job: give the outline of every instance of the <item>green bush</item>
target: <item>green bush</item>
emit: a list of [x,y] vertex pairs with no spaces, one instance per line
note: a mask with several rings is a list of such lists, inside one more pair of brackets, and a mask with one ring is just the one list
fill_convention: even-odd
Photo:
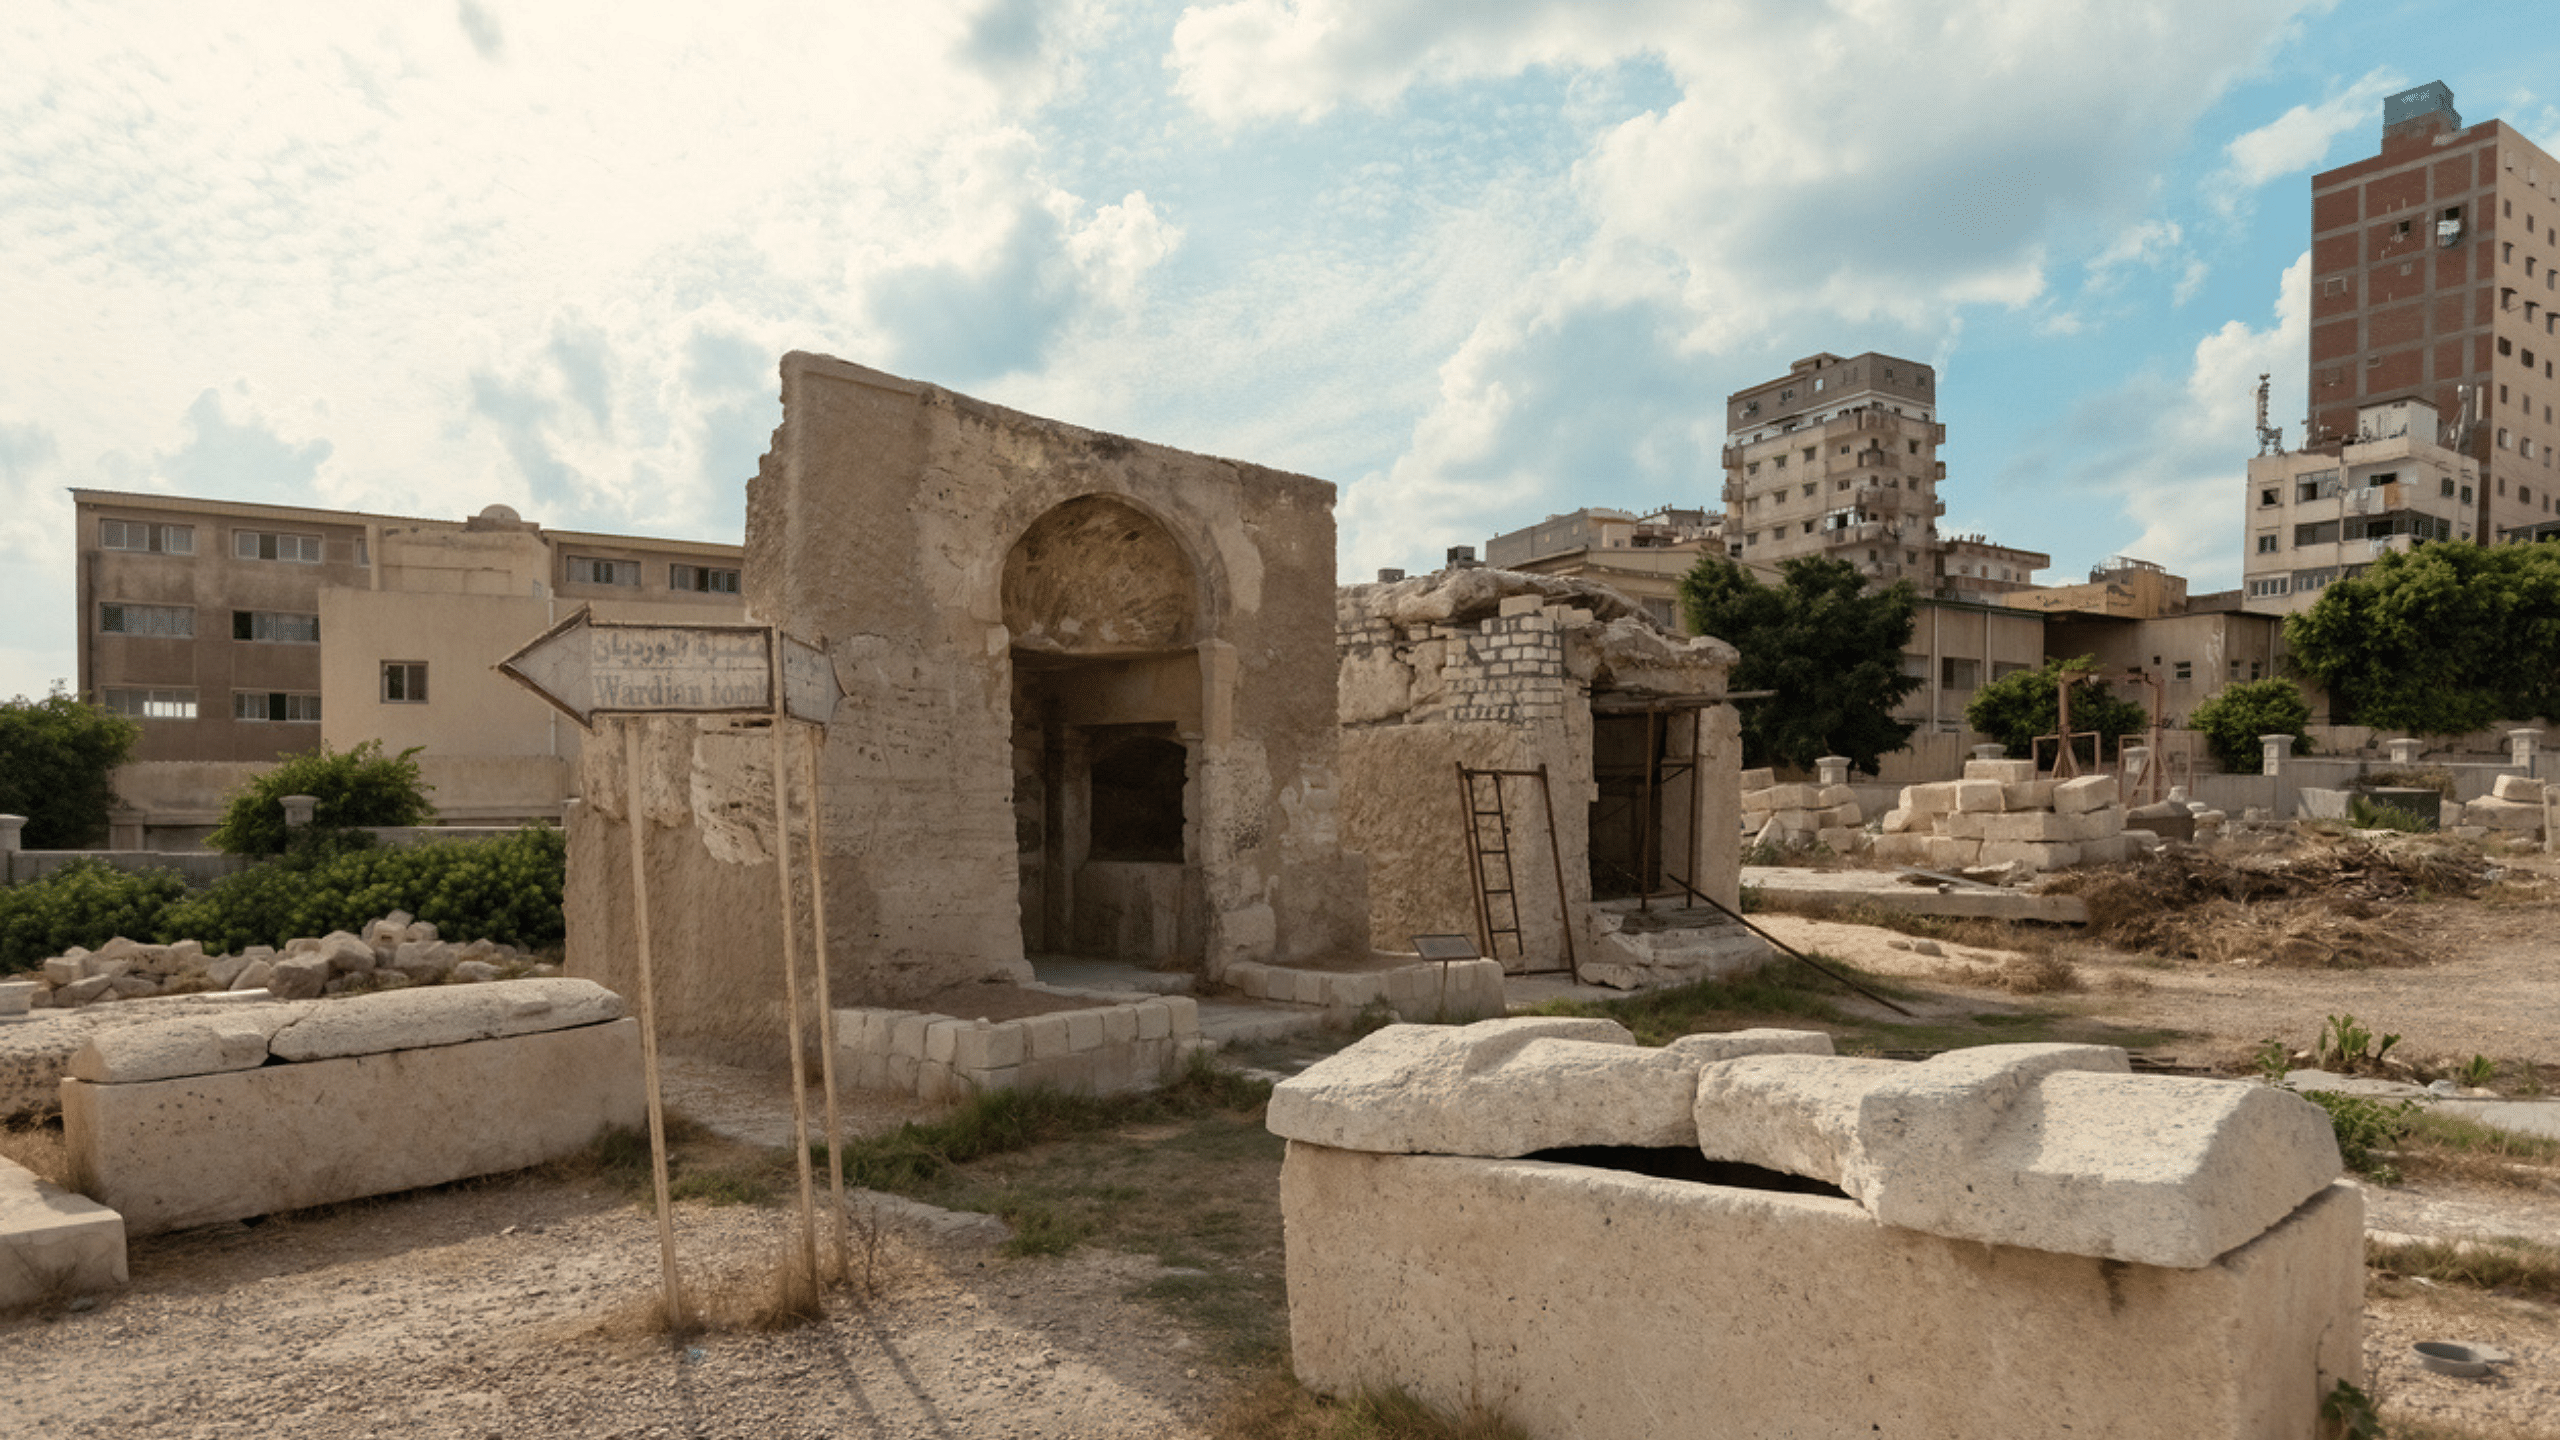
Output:
[[[2027,758],[2034,754],[2033,739],[2059,732],[2059,689],[2064,676],[2093,677],[2098,669],[2092,656],[2066,660],[2057,656],[2038,669],[2017,671],[1981,686],[1964,711],[1969,727],[2001,743],[2010,757]],[[2151,717],[2140,705],[2119,698],[2096,678],[2074,678],[2071,687],[2071,728],[2075,734],[2097,731],[2105,745],[2112,746],[2147,727]],[[2085,762],[2100,759],[2074,743],[2074,750]],[[2049,751],[2042,763],[2053,764]]]
[[2187,719],[2188,726],[2202,734],[2215,757],[2229,773],[2256,773],[2263,764],[2262,735],[2285,734],[2295,738],[2294,754],[2308,755],[2314,750],[2306,729],[2311,711],[2299,689],[2289,679],[2273,678],[2230,684],[2193,709]]
[[[290,845],[335,850],[345,832],[364,826],[412,826],[428,823],[435,816],[414,758],[421,747],[411,747],[394,757],[382,755],[380,742],[368,740],[346,751],[333,751],[324,743],[312,752],[289,756],[248,781],[230,797],[222,820],[205,844],[229,854],[272,855],[285,854]],[[310,795],[317,800],[311,830],[301,837],[289,834],[280,801],[286,795]]]
[[75,946],[94,949],[119,935],[148,942],[164,934],[164,913],[187,894],[183,877],[165,869],[130,874],[98,860],[78,860],[41,879],[0,889],[0,972],[28,969]]
[[20,697],[0,704],[0,813],[19,814],[28,819],[21,838],[26,849],[43,850],[78,848],[106,838],[113,795],[109,774],[126,759],[142,733],[138,722],[74,699],[58,690],[41,702]]
[[454,939],[486,938],[529,949],[558,944],[564,937],[565,835],[556,829],[529,826],[509,836],[485,840],[433,841],[401,848],[353,848],[292,856],[234,875],[171,908],[165,920],[168,935],[197,937],[209,951],[234,951],[251,944],[281,945],[286,939],[357,927],[394,910],[405,910]]

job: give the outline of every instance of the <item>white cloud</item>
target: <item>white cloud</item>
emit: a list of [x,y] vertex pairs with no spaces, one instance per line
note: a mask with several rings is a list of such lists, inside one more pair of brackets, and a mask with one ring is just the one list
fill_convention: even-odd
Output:
[[[2183,378],[2142,375],[2085,401],[2064,422],[2036,439],[2003,476],[1998,490],[2103,499],[2120,512],[2104,552],[2056,558],[2064,572],[2113,553],[2135,555],[2187,576],[2196,592],[2236,585],[2241,563],[2246,461],[2255,451],[2254,393],[2260,375],[2270,376],[2271,419],[2279,424],[2305,410],[2304,374],[2308,337],[2310,256],[2306,251],[2283,272],[2271,322],[2262,329],[2235,318],[2197,340]],[[2300,444],[2299,419],[2290,427],[2292,444]]]
[[2205,190],[2215,205],[2226,214],[2234,212],[2252,192],[2277,179],[2317,169],[2341,137],[2364,127],[2379,133],[2382,97],[2406,87],[2405,79],[2387,67],[2371,71],[2344,90],[2319,103],[2293,106],[2273,121],[2234,138],[2225,147],[2225,164],[2206,179]]

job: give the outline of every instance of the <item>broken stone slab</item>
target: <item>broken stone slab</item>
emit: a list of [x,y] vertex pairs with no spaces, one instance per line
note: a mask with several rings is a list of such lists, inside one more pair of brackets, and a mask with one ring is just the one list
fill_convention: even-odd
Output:
[[2503,801],[2519,802],[2540,805],[2545,799],[2545,782],[2539,779],[2520,775],[2501,774],[2493,780],[2492,798]]
[[1509,1157],[1574,1145],[1687,1145],[1695,1131],[1679,1097],[1694,1096],[1699,1058],[1635,1046],[1631,1033],[1612,1020],[1522,1016],[1460,1026],[1392,1025],[1275,1087],[1267,1126],[1282,1137],[1338,1148],[1386,1153],[1435,1153]]
[[114,977],[107,975],[96,975],[57,987],[53,993],[53,1003],[58,1006],[78,1006],[87,1004],[109,991],[113,984]]
[[2004,784],[2034,782],[2037,778],[2037,768],[2034,760],[1990,759],[1969,759],[1964,763],[1963,781],[1990,781]]
[[[1986,778],[1967,778],[1953,783],[1954,801],[1953,810],[1972,813],[2001,811],[2005,805],[2004,783],[2000,779]],[[1969,767],[1973,765],[1994,762],[1968,762]]]
[[2070,815],[2101,811],[2121,803],[2120,789],[2116,777],[2109,775],[2092,775],[2059,782],[2054,788],[2052,808],[2059,813]]
[[310,1001],[179,1017],[97,1033],[72,1057],[65,1071],[72,1078],[97,1083],[129,1083],[257,1068],[268,1061],[271,1036],[310,1010]]
[[1703,1065],[1750,1055],[1773,1054],[1803,1054],[1828,1056],[1835,1053],[1833,1038],[1825,1032],[1760,1027],[1727,1032],[1703,1033],[1678,1037],[1663,1048],[1669,1052],[1696,1060]]
[[2295,1095],[2250,1082],[2129,1075],[2123,1051],[2104,1046],[2020,1045],[1964,1049],[1921,1063],[1785,1055],[1744,1057],[1701,1070],[1696,1113],[1699,1143],[1709,1158],[1747,1162],[1837,1183],[1881,1222],[1936,1235],[2183,1269],[2199,1268],[2269,1229],[2336,1178],[2341,1166],[2328,1117]]
[[623,998],[593,981],[559,978],[494,982],[464,987],[425,987],[349,997],[310,1010],[272,1035],[268,1049],[276,1059],[298,1062],[449,1045],[600,1024],[622,1016]]
[[0,1159],[0,1311],[55,1295],[94,1293],[128,1280],[124,1222],[119,1214],[103,1205],[49,1183],[9,1160]]
[[238,970],[226,987],[231,992],[266,991],[271,989],[275,962],[266,958],[253,958]]
[[2528,832],[2540,830],[2543,822],[2543,806],[2540,801],[2526,802],[2502,799],[2492,796],[2469,802],[2463,808],[2462,823],[2500,831]]
[[340,932],[322,940],[317,953],[328,965],[332,973],[340,975],[365,974],[377,968],[377,958],[374,949],[358,937]]
[[288,955],[271,962],[270,974],[265,986],[282,1000],[313,1000],[323,993],[332,974],[330,962],[315,952],[298,955]]

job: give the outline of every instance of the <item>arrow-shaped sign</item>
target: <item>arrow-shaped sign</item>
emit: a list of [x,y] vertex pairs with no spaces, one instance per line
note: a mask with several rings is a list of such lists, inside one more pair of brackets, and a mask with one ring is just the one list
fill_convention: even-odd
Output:
[[[661,625],[596,622],[584,606],[495,667],[591,731],[598,715],[675,714],[770,714],[776,708],[771,659],[775,635],[770,627],[746,625]],[[784,677],[781,700],[792,718],[826,724],[841,693],[831,661],[818,648],[786,635],[781,637]]]

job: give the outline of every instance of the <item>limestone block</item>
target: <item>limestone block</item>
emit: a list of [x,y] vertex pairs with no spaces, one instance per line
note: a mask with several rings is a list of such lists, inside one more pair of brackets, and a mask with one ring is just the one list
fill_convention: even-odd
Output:
[[1255,962],[1241,962],[1230,963],[1223,975],[1226,984],[1248,999],[1265,999],[1269,992],[1269,967]]
[[1826,826],[1815,831],[1816,842],[1837,854],[1851,854],[1863,849],[1867,838],[1863,830],[1849,826]]
[[99,978],[112,979],[132,973],[138,961],[131,953],[117,955],[95,954],[82,961],[84,978],[95,979]]
[[1135,1008],[1138,1028],[1138,1037],[1142,1040],[1155,1040],[1169,1037],[1171,1031],[1169,1006],[1160,998],[1139,1002]]
[[1775,810],[1811,810],[1823,808],[1820,787],[1808,784],[1788,784],[1771,787],[1766,793],[1766,807]]
[[1982,839],[1998,842],[2054,842],[2068,838],[2068,818],[2048,810],[2005,813],[1982,817]]
[[1939,818],[1939,834],[1966,840],[1979,841],[1987,837],[1991,820],[2002,818],[2000,812],[1951,812]]
[[964,1028],[975,1028],[957,1020],[942,1020],[930,1024],[926,1027],[924,1043],[924,1058],[928,1061],[947,1066],[953,1063],[956,1055],[958,1033]]
[[63,1081],[64,1136],[72,1161],[134,1234],[145,1234],[386,1193],[537,1164],[583,1147],[605,1126],[638,1126],[646,1120],[636,1021],[626,1020],[565,1030],[132,1084]]
[[1138,1038],[1137,1027],[1137,1013],[1135,1005],[1115,1005],[1100,1012],[1104,1028],[1104,1044],[1111,1046],[1125,1046],[1135,1044]]
[[[477,984],[500,980],[502,973],[498,967],[486,961],[471,960],[456,963],[448,974],[453,982],[465,984]],[[402,972],[395,969],[386,973],[406,979]]]
[[222,956],[208,961],[204,973],[216,988],[227,988],[239,974],[250,962],[246,956]]
[[1068,1023],[1068,1043],[1071,1053],[1098,1049],[1104,1042],[1104,1029],[1100,1012],[1093,1009],[1066,1012],[1065,1017]]
[[1989,866],[2021,864],[2039,872],[2067,868],[2082,862],[2081,846],[2073,843],[2057,843],[1986,841],[1982,845],[1977,864]]
[[2126,844],[2128,854],[2138,851],[2146,854],[2160,849],[2164,843],[2162,837],[2154,831],[2143,829],[2127,829],[2119,836]]
[[1751,844],[1756,847],[1765,848],[1775,848],[1782,847],[1788,842],[1789,836],[1785,829],[1772,818],[1757,829]]
[[268,1049],[277,1059],[299,1062],[463,1043],[601,1024],[624,1014],[622,997],[590,980],[560,978],[507,981],[474,986],[407,989],[352,997],[306,1009],[272,1033]]
[[956,1069],[965,1072],[985,1071],[1019,1065],[1024,1057],[1024,1031],[1018,1023],[994,1024],[982,1019],[955,1030],[953,1062]]
[[1924,815],[1945,813],[1956,809],[1956,790],[1954,781],[1905,786],[1901,795],[1901,807],[1909,811]]
[[2362,1375],[2362,1202],[2349,1186],[2331,1187],[2262,1238],[2200,1270],[2174,1271],[1951,1240],[1878,1225],[1847,1201],[1537,1161],[1363,1154],[1292,1143],[1281,1176],[1293,1374],[1333,1396],[1393,1385],[1452,1412],[1493,1395],[1525,1434],[1581,1440],[1657,1440],[1665,1435],[1958,1437],[1997,1440],[2106,1435],[2113,1440],[2312,1440],[2319,1396]]
[[1691,1116],[1699,1057],[1637,1046],[1614,1021],[1527,1017],[1475,1022],[1465,1026],[1391,1025],[1274,1087],[1267,1124],[1276,1135],[1340,1148],[1383,1152],[1516,1156],[1565,1145],[1684,1145],[1694,1134]]
[[1887,811],[1881,816],[1879,822],[1882,833],[1886,835],[1903,835],[1913,828],[1914,812],[1906,808],[1898,807]]
[[1067,1016],[1061,1012],[1028,1017],[1022,1022],[1026,1043],[1025,1062],[1044,1061],[1062,1057],[1071,1052]]
[[147,997],[159,993],[160,986],[153,978],[142,974],[126,974],[113,977],[109,980],[110,991],[119,998],[126,999]]
[[1946,836],[1930,836],[1928,840],[1928,864],[1935,869],[1958,869],[1975,865],[1979,859],[1983,841]]
[[2083,813],[2121,805],[2122,801],[2117,778],[2111,775],[2092,775],[2061,782],[2054,791],[2053,809],[2066,814]]
[[232,992],[262,991],[271,989],[273,974],[273,962],[263,958],[249,960],[233,978],[226,988]]
[[1804,809],[1786,809],[1774,813],[1772,821],[1782,832],[1792,835],[1808,834],[1819,827],[1818,812]]
[[1734,1031],[1693,1034],[1676,1038],[1664,1047],[1668,1052],[1696,1059],[1704,1064],[1757,1054],[1789,1054],[1834,1055],[1834,1039],[1825,1032],[1770,1028],[1752,1028]]
[[2501,774],[2493,780],[2492,797],[2499,800],[2528,803],[2539,805],[2545,800],[2545,786],[2542,780],[2524,776]]
[[82,958],[67,955],[45,959],[42,966],[45,979],[57,988],[75,983],[86,976]]
[[[1961,812],[1998,812],[2006,806],[2003,784],[1999,779],[1969,779],[1953,782],[1956,803],[1953,808]],[[1992,762],[1978,762],[1967,762],[1972,765]]]
[[87,1004],[108,993],[113,985],[115,976],[101,975],[82,979],[67,985],[56,987],[51,998],[56,1006],[78,1006]]
[[2021,782],[2006,782],[2003,786],[2004,807],[2011,811],[2046,809],[2054,808],[2054,798],[2057,782],[2050,780],[2032,780]]
[[354,936],[338,938],[324,941],[318,952],[335,974],[360,974],[372,972],[377,967],[377,958],[373,948]]
[[1929,843],[1933,837],[1906,833],[1890,833],[1874,837],[1869,852],[1877,861],[1888,864],[1919,867],[1931,865]]
[[212,1014],[201,1013],[98,1032],[71,1057],[65,1072],[69,1077],[96,1083],[128,1083],[256,1068],[267,1063],[272,1035],[310,1010],[311,1002],[256,1007]]
[[2469,802],[2464,807],[2463,823],[2504,832],[2537,832],[2542,827],[2543,807],[2540,802],[2527,803],[2500,799],[2493,796]]
[[2012,1044],[1952,1052],[1918,1064],[1784,1055],[1740,1058],[1701,1071],[1696,1112],[1700,1145],[1708,1157],[1755,1164],[1835,1182],[1883,1223],[1948,1237],[2183,1269],[2201,1267],[2261,1234],[2336,1178],[2340,1162],[2326,1115],[2290,1093],[2254,1083],[2126,1074],[2124,1052],[2105,1046]]
[[8,1160],[0,1158],[0,1311],[58,1294],[84,1294],[106,1289],[128,1280],[124,1221],[116,1212],[85,1197],[61,1189]]
[[1816,808],[1831,809],[1856,803],[1855,792],[1846,784],[1819,786]]
[[442,979],[453,970],[458,961],[454,947],[440,941],[404,941],[394,947],[387,962],[390,967],[416,980],[429,981]]
[[1171,1037],[1178,1040],[1196,1036],[1200,1033],[1197,1001],[1187,996],[1169,996],[1163,998],[1169,1018]]
[[1963,779],[1967,781],[1987,780],[2005,783],[2034,781],[2037,777],[2035,761],[2028,759],[1970,759],[1965,762]]
[[304,956],[318,953],[323,947],[323,940],[315,937],[294,937],[287,940],[281,953],[287,956]]
[[926,1057],[926,1033],[933,1024],[954,1019],[949,1016],[936,1013],[909,1013],[900,1016],[891,1026],[889,1050],[892,1055],[912,1058],[920,1061]]
[[1764,767],[1744,770],[1739,773],[1739,789],[1746,793],[1771,787],[1775,784],[1774,769]]
[[1817,819],[1825,826],[1852,827],[1862,826],[1865,818],[1862,808],[1854,799],[1817,813]]
[[2087,841],[2080,843],[2080,863],[2090,865],[2113,864],[2123,862],[2135,849],[2123,832]]
[[323,991],[332,973],[327,959],[313,954],[280,957],[273,963],[266,987],[282,1000],[301,1000],[317,998]]

